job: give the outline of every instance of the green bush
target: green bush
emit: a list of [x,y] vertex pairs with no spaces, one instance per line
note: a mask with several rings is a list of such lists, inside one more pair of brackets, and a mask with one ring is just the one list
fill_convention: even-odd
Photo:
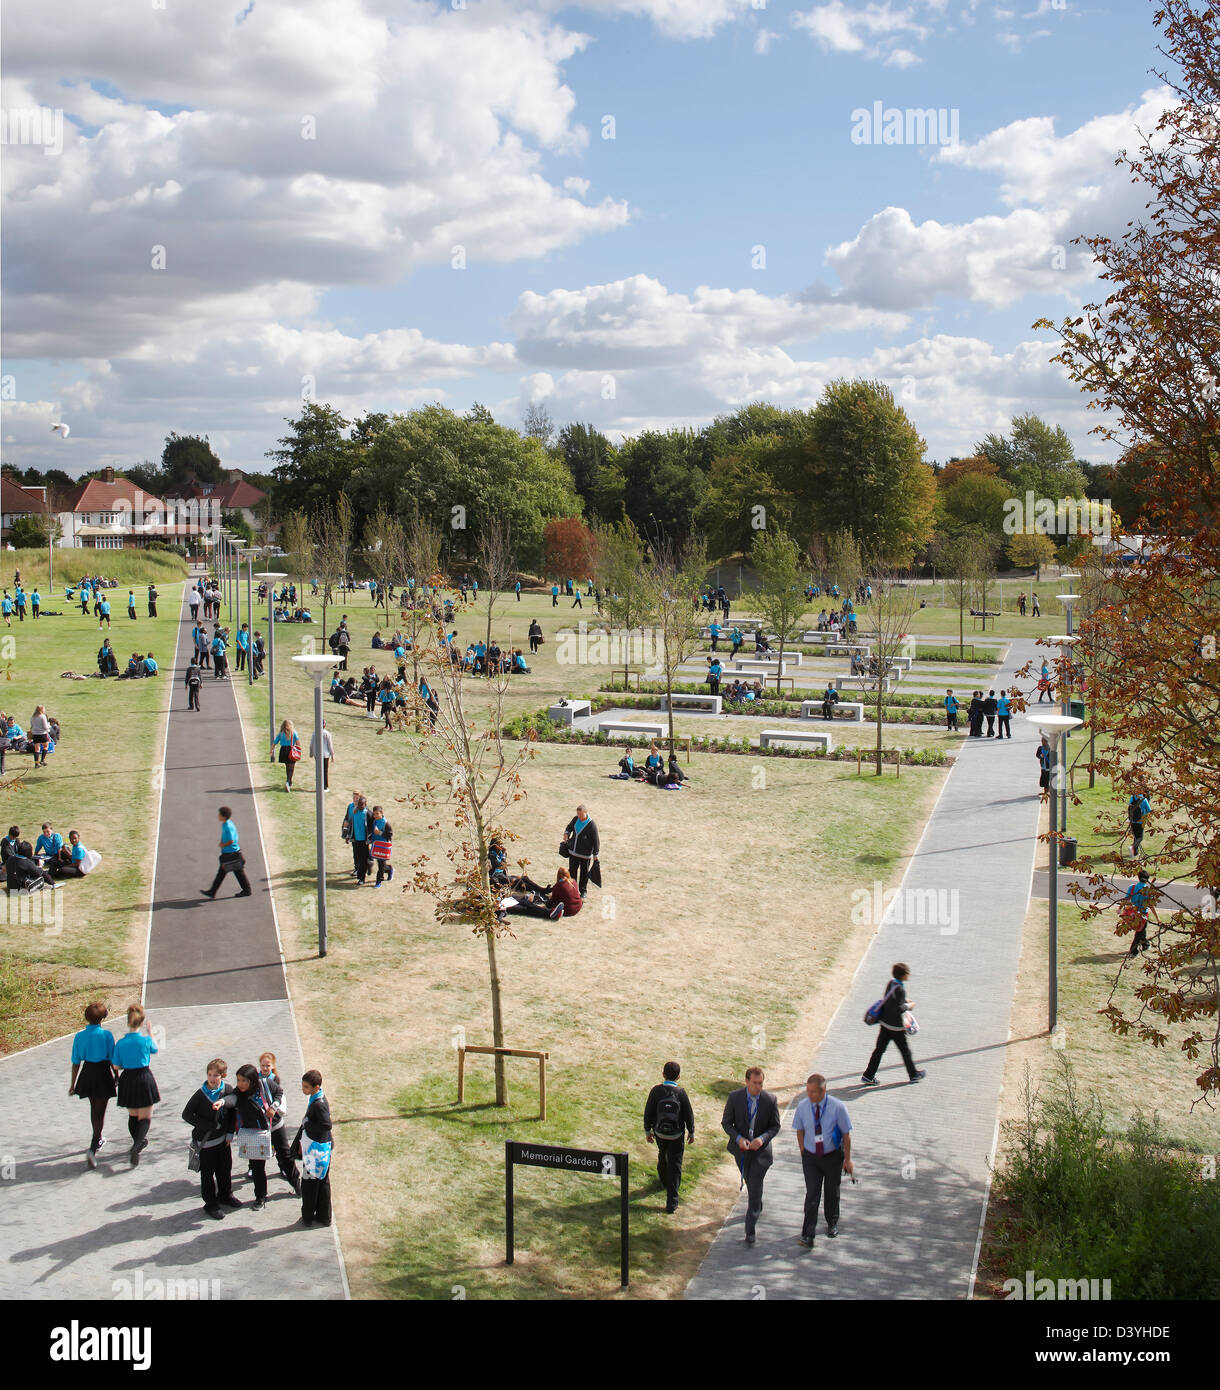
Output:
[[1220,1269],[1214,1254],[1220,1247],[1220,1184],[1202,1180],[1199,1163],[1167,1151],[1157,1117],[1136,1116],[1128,1132],[1118,1137],[1108,1132],[1099,1100],[1081,1097],[1069,1063],[1063,1062],[1061,1078],[1048,1095],[1026,1092],[1023,1117],[1006,1125],[1007,1158],[995,1176],[993,1189],[999,1205],[993,1249],[1003,1278],[1023,1279],[1028,1269],[1041,1279],[1110,1279],[1112,1299],[1214,1299],[1220,1296]]

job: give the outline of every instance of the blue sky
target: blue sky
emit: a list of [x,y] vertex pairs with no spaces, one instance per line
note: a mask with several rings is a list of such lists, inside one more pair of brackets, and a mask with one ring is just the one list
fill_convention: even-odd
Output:
[[[63,151],[11,144],[4,154],[4,462],[81,470],[157,456],[167,430],[207,432],[227,462],[256,469],[307,389],[351,413],[441,399],[460,411],[479,398],[506,424],[539,399],[558,423],[587,418],[616,436],[668,424],[696,424],[754,398],[808,407],[831,377],[857,373],[889,381],[938,459],[957,453],[1029,408],[1068,427],[1083,457],[1108,457],[1031,321],[1061,315],[1096,291],[1091,266],[1070,248],[1058,266],[1053,252],[1081,232],[1117,232],[1143,201],[1112,160],[1161,109],[1150,5],[924,0],[751,5],[750,0],[590,0],[586,6],[469,1],[464,7],[368,0],[168,8],[158,16],[62,0],[6,18],[5,83],[8,108],[64,108]],[[852,112],[873,106],[956,110],[959,147],[853,144]],[[466,268],[451,268],[453,246],[465,246]],[[49,431],[59,418],[73,427],[67,441]]]

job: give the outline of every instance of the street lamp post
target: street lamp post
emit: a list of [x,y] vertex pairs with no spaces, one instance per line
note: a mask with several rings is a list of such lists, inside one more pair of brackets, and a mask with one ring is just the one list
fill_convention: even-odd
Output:
[[293,661],[307,669],[314,683],[314,735],[316,866],[317,882],[318,947],[320,958],[327,955],[327,921],[324,810],[324,769],[322,681],[328,668],[333,665],[333,656],[312,654],[293,656]]
[[1060,740],[1083,722],[1073,716],[1032,714],[1026,717],[1043,733],[1049,735],[1053,754],[1053,766],[1056,772],[1052,772],[1050,791],[1049,916],[1048,965],[1048,1030],[1052,1035],[1057,1028],[1058,998],[1057,954],[1058,940],[1058,804],[1056,799],[1054,782],[1057,771],[1061,776]]
[[269,628],[268,645],[268,660],[270,715],[270,741],[274,742],[276,733],[275,718],[275,675],[274,652],[275,645],[274,636],[275,627],[274,616],[274,586],[276,581],[285,578],[285,573],[265,571],[253,576],[267,583],[268,595]]
[[[1061,650],[1061,667],[1069,667],[1072,648],[1080,641],[1080,637],[1070,634],[1052,636],[1049,640],[1058,644]],[[1062,830],[1066,832],[1068,823],[1067,818],[1067,777],[1063,776],[1059,793],[1060,820]],[[1062,680],[1059,685],[1061,713],[1065,717],[1070,714],[1070,683]],[[1067,739],[1065,734],[1063,753],[1065,765],[1067,760]]]
[[253,681],[252,645],[253,641],[252,592],[253,560],[258,551],[254,549],[249,549],[244,552],[247,563],[246,588],[247,608],[247,636],[246,665],[248,680],[248,686],[252,687]]

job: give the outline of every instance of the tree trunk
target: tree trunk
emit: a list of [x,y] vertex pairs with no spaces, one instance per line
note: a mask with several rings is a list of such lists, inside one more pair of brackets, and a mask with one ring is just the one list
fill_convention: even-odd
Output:
[[[505,1047],[502,1017],[501,988],[496,951],[496,938],[493,930],[487,932],[487,942],[493,1025],[493,1045],[498,1048]],[[502,1107],[508,1104],[506,1083],[505,1058],[500,1054],[495,1054],[495,1073],[496,1105]]]
[[[883,775],[882,751],[883,731],[883,696],[884,676],[879,674],[877,690],[876,747],[876,768],[875,775],[879,777]],[[879,662],[879,672],[881,667]]]

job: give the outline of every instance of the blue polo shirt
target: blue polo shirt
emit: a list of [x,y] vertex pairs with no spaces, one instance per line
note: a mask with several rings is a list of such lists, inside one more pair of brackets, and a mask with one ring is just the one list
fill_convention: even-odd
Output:
[[231,819],[227,819],[222,823],[221,832],[221,853],[240,852],[238,832],[234,823]]
[[124,1070],[135,1069],[148,1066],[151,1055],[158,1051],[156,1043],[149,1035],[136,1032],[129,1032],[115,1042],[114,1055],[115,1064]]
[[49,836],[40,833],[35,846],[35,854],[56,855],[63,845],[63,838],[55,831]]
[[80,840],[76,844],[72,846],[71,853],[71,859],[74,864],[78,864],[83,861],[87,853],[86,848]]
[[100,606],[101,616],[108,616],[110,612],[110,605],[108,600],[102,599]]
[[144,659],[144,668],[147,674],[156,674],[159,670],[158,665],[154,658],[150,656]]
[[236,637],[236,645],[243,651],[248,649],[249,643],[249,633],[245,629],[239,631]]
[[73,1065],[84,1062],[109,1062],[115,1058],[115,1037],[99,1024],[91,1024],[74,1036],[71,1061]]
[[[826,1155],[841,1148],[843,1136],[851,1132],[852,1126],[846,1107],[828,1092],[817,1110],[823,1137],[823,1151]],[[792,1129],[804,1131],[804,1149],[811,1154],[816,1152],[815,1135],[818,1125],[815,1121],[815,1107],[806,1094],[798,1104],[794,1116]]]

